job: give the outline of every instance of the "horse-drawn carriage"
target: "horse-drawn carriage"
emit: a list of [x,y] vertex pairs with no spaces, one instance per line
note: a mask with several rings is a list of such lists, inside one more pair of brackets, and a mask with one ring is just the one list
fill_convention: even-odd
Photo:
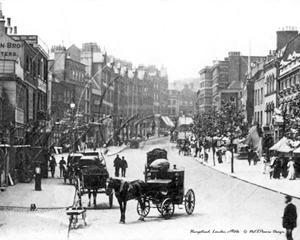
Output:
[[[174,213],[174,205],[179,205],[184,204],[187,214],[192,214],[195,206],[195,196],[194,192],[191,188],[184,195],[184,169],[178,168],[174,165],[172,169],[168,168],[167,151],[163,149],[156,148],[151,151],[147,153],[147,162],[145,166],[145,181],[148,186],[148,190],[145,195],[144,200],[143,208],[140,202],[138,202],[137,211],[140,216],[145,217],[149,214],[150,208],[154,205],[164,218],[168,219],[172,217]],[[157,167],[154,166],[157,162]]]
[[[107,170],[105,159],[103,156],[99,156],[95,154],[90,154],[86,153],[86,155],[83,155],[78,161],[77,170],[74,174],[76,191],[77,191],[79,206],[82,206],[82,196],[87,193],[89,198],[88,206],[92,205],[91,204],[91,194],[93,194],[94,206],[96,206],[96,199],[97,193],[105,193],[106,184],[106,180],[109,178],[109,174]],[[112,208],[113,200],[113,194],[109,194],[109,207]]]

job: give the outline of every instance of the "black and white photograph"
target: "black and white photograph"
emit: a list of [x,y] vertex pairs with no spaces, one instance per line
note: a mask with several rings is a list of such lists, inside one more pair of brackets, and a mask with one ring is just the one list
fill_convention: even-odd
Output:
[[7,240],[183,240],[286,240],[300,239],[297,215],[300,207],[300,1],[292,0],[0,0],[0,240]]

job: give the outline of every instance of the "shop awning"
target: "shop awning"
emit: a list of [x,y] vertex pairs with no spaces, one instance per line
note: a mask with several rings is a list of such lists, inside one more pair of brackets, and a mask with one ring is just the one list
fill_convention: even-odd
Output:
[[288,138],[284,137],[282,138],[269,149],[270,150],[277,151],[282,144],[283,144],[288,140],[286,139]]
[[[293,151],[294,153],[297,149],[294,148],[299,145],[300,142],[298,141],[294,141],[290,140],[285,137],[284,137],[280,140],[274,145],[269,149],[271,150],[275,150],[279,152],[282,152],[287,153]],[[300,150],[298,150],[299,151],[300,153]]]
[[179,117],[178,126],[185,125],[189,125],[193,123],[193,119],[190,117]]
[[297,148],[292,152],[296,153],[300,153],[300,147]]
[[167,116],[161,116],[162,120],[164,121],[166,125],[170,127],[174,127],[174,125],[170,118]]

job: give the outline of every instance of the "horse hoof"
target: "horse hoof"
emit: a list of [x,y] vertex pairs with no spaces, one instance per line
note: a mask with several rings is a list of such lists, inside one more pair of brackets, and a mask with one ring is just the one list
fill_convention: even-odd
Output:
[[125,224],[125,221],[122,220],[118,223]]
[[88,203],[88,207],[92,206],[90,205],[92,204]]

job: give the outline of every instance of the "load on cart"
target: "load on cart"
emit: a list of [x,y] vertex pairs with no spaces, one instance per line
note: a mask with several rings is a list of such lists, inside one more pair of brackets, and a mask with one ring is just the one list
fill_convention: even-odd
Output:
[[154,206],[158,211],[162,214],[163,218],[168,219],[172,217],[174,213],[174,205],[179,205],[184,204],[187,214],[192,214],[194,210],[195,204],[195,196],[194,192],[191,188],[184,195],[184,174],[185,172],[183,168],[177,168],[174,164],[173,168],[170,168],[169,160],[167,158],[167,150],[157,148],[147,153],[147,161],[145,167],[145,181],[148,186],[148,191],[145,195],[145,201],[144,199],[145,206],[141,207],[140,203],[138,202],[137,211],[140,216],[146,217],[150,213],[150,208]]

